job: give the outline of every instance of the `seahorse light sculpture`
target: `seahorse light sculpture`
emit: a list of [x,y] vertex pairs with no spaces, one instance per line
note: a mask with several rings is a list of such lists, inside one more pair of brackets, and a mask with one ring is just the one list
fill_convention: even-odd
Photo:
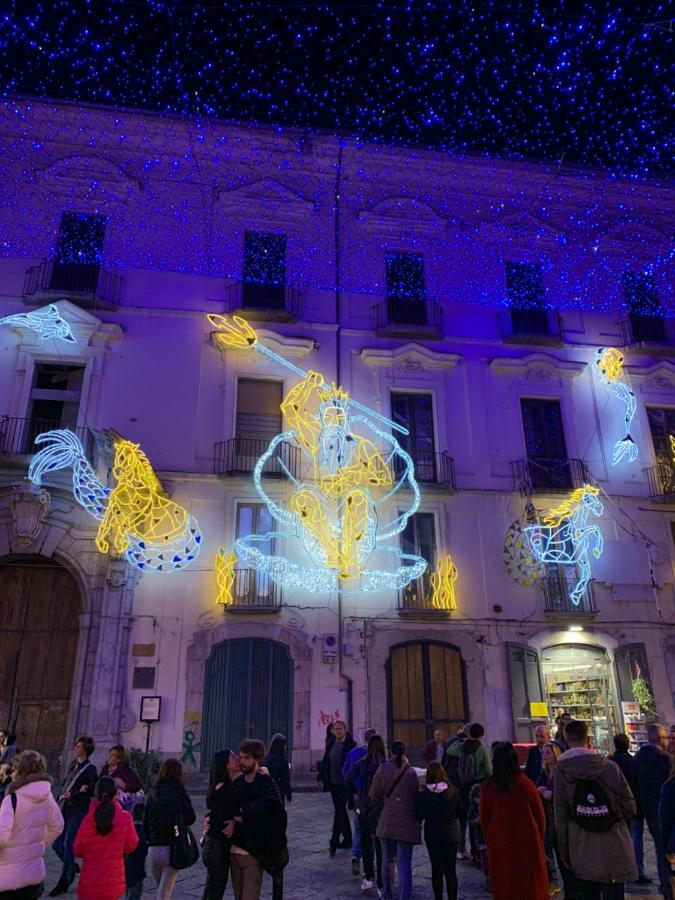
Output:
[[599,489],[587,484],[572,493],[570,497],[545,516],[543,525],[536,524],[524,526],[523,531],[528,540],[534,556],[543,563],[551,565],[572,565],[577,569],[578,579],[569,594],[570,602],[578,606],[591,578],[589,551],[597,559],[602,553],[604,541],[599,525],[587,524],[589,514],[596,516],[602,515],[604,508],[599,498]]
[[615,465],[624,458],[630,463],[634,462],[638,455],[638,447],[630,433],[631,424],[636,412],[636,401],[635,394],[626,383],[620,380],[623,368],[624,355],[617,348],[599,348],[596,354],[594,366],[600,380],[610,394],[620,399],[625,406],[625,421],[626,435],[615,443],[611,465]]
[[[264,346],[249,323],[240,317],[208,315],[209,322],[216,327],[215,342],[226,348],[254,349],[298,375],[302,380],[292,387],[280,405],[289,429],[274,437],[254,467],[253,480],[257,492],[282,530],[262,535],[249,535],[236,539],[233,549],[239,562],[264,572],[284,587],[302,587],[315,592],[399,590],[422,575],[428,566],[425,560],[384,542],[402,532],[421,502],[412,459],[389,431],[408,432],[405,428],[352,399],[340,386],[329,385],[318,372],[305,372]],[[268,496],[262,484],[263,469],[271,458],[291,483],[292,492],[285,506]],[[312,476],[310,481],[302,481],[288,468],[282,455],[283,444],[294,446]],[[305,559],[298,562],[264,551],[276,539],[304,551]],[[383,516],[384,505],[405,486],[411,491],[393,516]],[[395,562],[385,568],[370,567],[369,560],[374,552]],[[378,423],[386,424],[389,430],[384,432]]]
[[37,435],[35,443],[42,446],[29,467],[29,479],[39,486],[47,473],[66,468],[73,468],[73,493],[76,499],[100,524],[96,539],[97,548],[102,552],[125,556],[129,562],[141,571],[170,573],[187,567],[199,554],[202,537],[197,522],[189,512],[166,496],[147,458],[138,445],[126,440],[116,442],[112,473],[118,484],[112,489],[102,484],[86,457],[78,436],[69,430],[56,430]]
[[33,331],[40,335],[42,341],[52,339],[75,343],[76,339],[73,334],[70,324],[62,317],[58,308],[55,304],[51,304],[45,309],[33,312],[13,314],[0,319],[0,325],[5,325],[18,327]]

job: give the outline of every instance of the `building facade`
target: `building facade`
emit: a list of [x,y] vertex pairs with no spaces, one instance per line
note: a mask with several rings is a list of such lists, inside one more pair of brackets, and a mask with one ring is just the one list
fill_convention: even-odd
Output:
[[[18,99],[1,110],[2,169],[0,299],[0,327],[0,724],[16,727],[21,745],[37,745],[56,762],[78,733],[92,733],[99,743],[146,744],[141,698],[161,697],[161,713],[150,734],[151,746],[198,769],[221,747],[287,732],[295,769],[307,772],[322,753],[326,724],[346,717],[357,736],[370,726],[419,750],[437,726],[451,734],[467,719],[485,722],[489,739],[530,740],[534,726],[563,708],[590,721],[597,746],[608,749],[612,731],[643,728],[637,701],[661,720],[674,723],[675,343],[671,306],[672,190],[657,183],[622,181],[552,165],[490,160],[367,145],[330,136]],[[237,564],[230,607],[219,606],[215,561],[220,546],[230,553],[236,539],[273,531],[269,510],[254,487],[253,469],[272,439],[288,428],[279,404],[300,379],[279,361],[248,349],[221,349],[206,315],[239,313],[255,328],[261,343],[299,369],[317,371],[376,413],[405,427],[402,446],[414,461],[422,503],[395,540],[401,552],[426,558],[429,571],[404,589],[323,593],[280,586],[265,573]],[[39,486],[26,479],[38,434],[63,427],[75,432],[102,482],[113,488],[112,458],[119,437],[140,443],[167,494],[197,518],[203,536],[200,554],[187,568],[170,574],[142,572],[96,548],[97,521],[74,499],[72,468],[50,472]],[[580,573],[578,564],[539,566],[534,579],[521,558],[522,530],[587,484],[594,486],[604,547],[596,559],[589,545],[593,581],[574,603],[569,596]],[[635,391],[630,433],[639,455],[613,463],[614,445],[625,436],[627,406],[597,377],[597,351],[617,346],[624,356],[620,379]],[[283,509],[291,503],[298,451],[290,445],[261,475],[265,493]],[[456,570],[454,609],[435,608],[432,574],[450,555]],[[52,302],[70,329],[72,340],[42,334],[24,315],[46,312]],[[283,538],[266,542],[269,555],[297,559],[302,551]],[[387,502],[390,515],[411,502],[406,488]]]

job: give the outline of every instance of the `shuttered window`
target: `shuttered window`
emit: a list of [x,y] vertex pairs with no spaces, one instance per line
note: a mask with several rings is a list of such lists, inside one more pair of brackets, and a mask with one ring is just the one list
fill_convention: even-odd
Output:
[[237,401],[236,432],[237,438],[268,442],[282,431],[282,417],[280,406],[282,399],[282,386],[281,382],[240,378],[238,382]]

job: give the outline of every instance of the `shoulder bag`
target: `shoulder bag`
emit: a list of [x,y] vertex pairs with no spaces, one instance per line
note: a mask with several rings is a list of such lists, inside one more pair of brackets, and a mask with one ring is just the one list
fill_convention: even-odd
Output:
[[199,858],[199,847],[196,839],[190,827],[185,825],[182,813],[181,813],[176,824],[173,826],[170,839],[170,859],[169,863],[171,867],[180,870],[189,868],[195,864]]

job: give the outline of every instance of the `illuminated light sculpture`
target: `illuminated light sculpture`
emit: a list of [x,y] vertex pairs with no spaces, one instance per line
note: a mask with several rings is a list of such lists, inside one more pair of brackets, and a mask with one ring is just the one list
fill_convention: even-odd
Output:
[[452,610],[457,610],[454,584],[458,576],[458,570],[449,554],[438,561],[435,571],[430,575],[431,597],[431,604],[433,609]]
[[52,339],[75,343],[76,339],[73,334],[69,323],[62,317],[58,308],[55,304],[50,304],[46,309],[34,312],[13,314],[0,319],[0,324],[22,328],[33,331],[40,335],[42,341]]
[[235,566],[237,562],[237,556],[233,553],[227,554],[224,548],[220,548],[216,557],[215,564],[217,591],[217,603],[225,607],[233,605],[234,597],[233,591],[235,582]]
[[[301,370],[260,343],[251,325],[240,317],[209,315],[208,319],[219,331],[214,335],[217,345],[239,349],[253,348],[303,378],[288,393],[281,405],[289,429],[273,438],[253,469],[254,486],[274,519],[286,529],[262,535],[248,535],[235,540],[234,549],[238,560],[251,568],[261,570],[282,586],[304,588],[315,592],[399,590],[422,575],[428,566],[424,558],[402,552],[399,547],[383,543],[403,531],[410,517],[418,510],[421,498],[411,457],[390,433],[379,428],[374,420],[384,423],[391,429],[407,435],[407,429],[354,400],[340,387],[327,384],[319,373]],[[266,463],[273,458],[294,486],[287,509],[266,494],[261,480]],[[276,453],[278,446],[285,443],[295,444],[314,475],[311,483],[299,481]],[[283,539],[299,542],[311,563],[294,562],[282,556],[265,554],[259,546]],[[404,485],[411,490],[404,510],[385,522],[378,521],[378,508],[395,496]],[[373,551],[393,559],[396,564],[388,569],[367,568]]]
[[586,522],[590,513],[597,517],[603,514],[604,508],[599,498],[599,489],[587,484],[572,493],[569,498],[548,513],[544,518],[544,524],[527,525],[523,529],[535,557],[543,563],[549,565],[572,565],[577,568],[578,580],[568,595],[570,600],[577,607],[591,579],[589,551],[598,559],[605,545],[600,527]]
[[73,493],[77,501],[95,518],[101,522],[96,539],[97,548],[102,552],[125,556],[129,563],[142,571],[169,573],[185,568],[198,556],[202,538],[197,522],[189,512],[165,496],[162,487],[147,458],[138,445],[126,440],[116,442],[113,473],[118,485],[111,489],[103,484],[86,458],[80,439],[70,430],[55,430],[38,435],[34,443],[45,446],[34,456],[29,469],[29,479],[40,486],[46,473],[70,467],[73,471]]
[[601,348],[597,351],[594,367],[602,384],[606,387],[607,391],[622,401],[625,406],[625,419],[626,433],[624,437],[615,443],[612,461],[614,466],[624,458],[630,463],[634,462],[638,455],[638,447],[630,433],[630,427],[636,412],[636,401],[635,394],[626,383],[620,380],[623,367],[624,356],[617,348]]
[[520,522],[512,522],[507,529],[505,537],[502,555],[502,560],[508,573],[515,581],[526,586],[532,586],[543,580],[546,574],[545,566],[533,554],[529,541],[524,531],[524,525]]

